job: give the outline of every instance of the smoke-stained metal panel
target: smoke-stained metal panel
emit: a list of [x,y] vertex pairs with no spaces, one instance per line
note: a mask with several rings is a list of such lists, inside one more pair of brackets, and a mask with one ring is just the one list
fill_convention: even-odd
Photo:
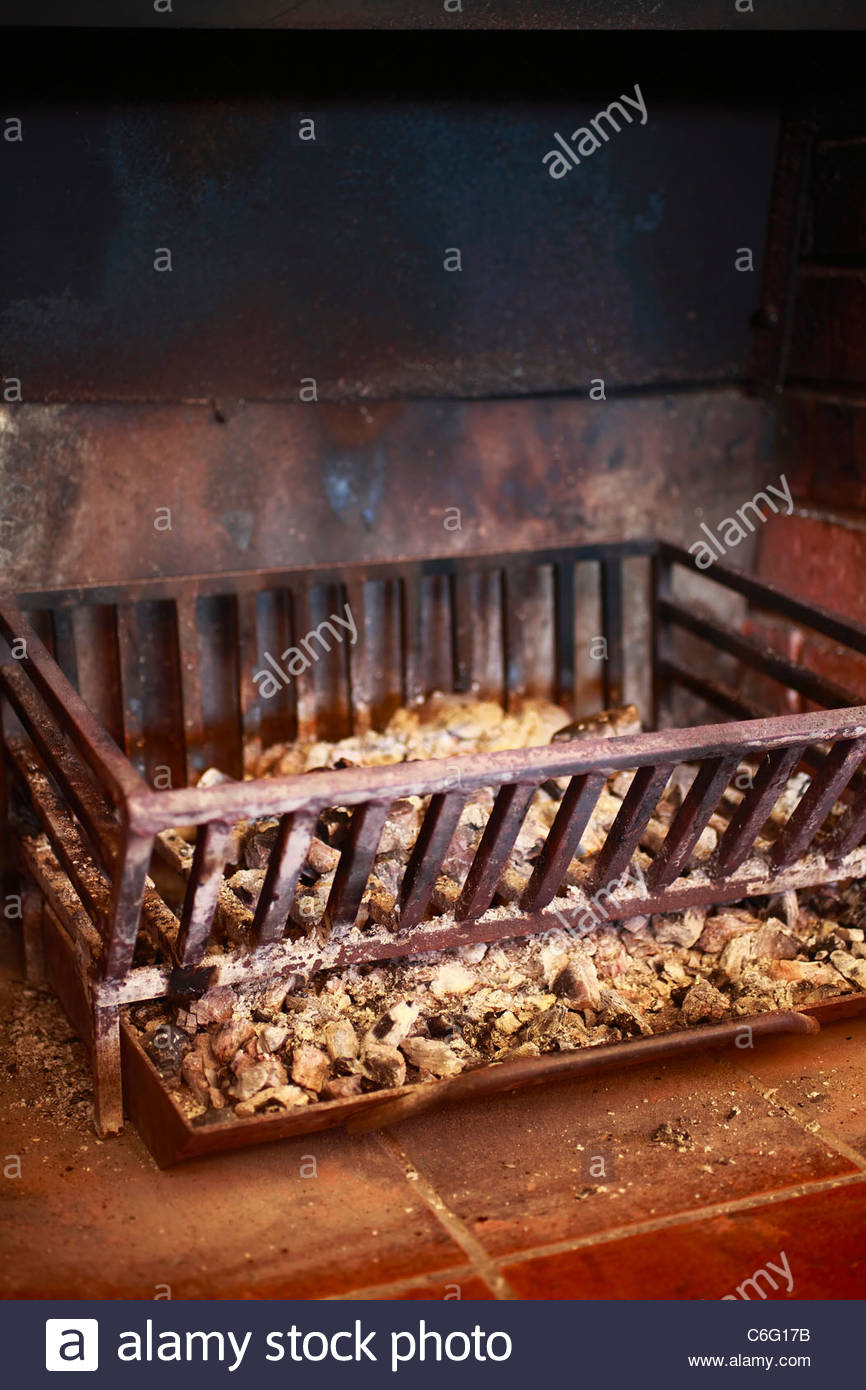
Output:
[[[646,86],[621,81],[607,92],[608,102],[624,91],[645,102],[645,123],[637,110],[564,177],[552,178],[542,157],[599,113],[598,99],[563,102],[297,104],[287,98],[17,109],[24,138],[2,148],[5,272],[0,293],[4,376],[20,379],[23,400],[297,399],[306,379],[321,398],[501,395],[586,390],[594,378],[612,387],[741,379],[745,374],[750,316],[755,306],[776,136],[772,115],[671,105],[650,72]],[[754,252],[754,274],[735,270],[738,247]]]

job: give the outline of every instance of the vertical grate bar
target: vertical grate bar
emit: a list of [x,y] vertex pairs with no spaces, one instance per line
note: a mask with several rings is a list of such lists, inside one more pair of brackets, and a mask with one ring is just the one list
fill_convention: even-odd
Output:
[[676,879],[688,862],[699,839],[731,778],[739,765],[739,757],[708,759],[703,763],[679,810],[647,875],[647,881],[652,890],[666,887]]
[[460,817],[466,797],[458,792],[434,794],[431,799],[405,872],[400,895],[401,907],[399,925],[402,930],[416,925],[423,917],[429,898]]
[[866,835],[866,787],[862,787],[857,793],[851,805],[847,810],[826,846],[827,857],[831,860],[842,858],[860,845]]
[[129,832],[114,869],[111,908],[112,929],[106,964],[106,977],[118,978],[126,974],[132,964],[146,877],[150,863],[153,841],[152,835],[141,836]]
[[662,602],[672,598],[672,563],[665,553],[655,552],[651,559],[651,627],[653,679],[652,684],[652,720],[654,729],[660,729],[668,724],[671,716],[671,704],[672,684],[666,672],[666,663],[672,655],[670,625],[662,611]]
[[483,914],[489,906],[536,789],[534,785],[515,783],[501,786],[469,871],[455,912],[458,921],[473,919]]
[[520,904],[523,911],[538,911],[544,908],[556,894],[579,847],[579,843],[606,780],[602,773],[587,773],[572,778],[566,791],[537,861],[529,884]]
[[473,668],[473,644],[475,620],[472,598],[472,576],[461,566],[451,577],[451,596],[453,663],[453,674],[454,690],[458,692],[468,691],[472,688]]
[[576,709],[576,672],[575,583],[574,562],[568,561],[555,563],[553,576],[554,590],[555,691],[555,701],[562,705],[574,716]]
[[223,870],[226,862],[231,825],[217,820],[199,827],[188,885],[184,900],[177,943],[177,958],[182,966],[195,965],[200,961],[206,949],[223,879]]
[[372,867],[390,807],[389,803],[370,801],[357,806],[353,812],[347,844],[342,853],[335,875],[323,918],[323,924],[329,935],[338,926],[351,925],[355,920]]
[[422,676],[421,588],[421,567],[413,566],[401,571],[401,629],[403,656],[404,704],[411,705],[422,699],[424,694],[424,682]]
[[243,744],[245,740],[255,741],[260,737],[261,709],[258,688],[252,676],[258,667],[258,640],[257,595],[254,591],[236,595],[236,617],[239,649],[238,670],[240,722],[242,746],[241,751],[241,764],[243,767]]
[[351,579],[345,585],[351,620],[356,627],[357,641],[353,647],[347,633],[347,662],[349,673],[349,688],[351,711],[351,726],[353,734],[361,734],[371,728],[371,679],[369,635],[367,629],[367,609],[365,601],[365,588],[363,579]]
[[606,656],[602,673],[604,704],[606,708],[621,706],[623,702],[624,680],[622,566],[619,558],[607,558],[600,561],[600,576],[602,627],[605,641]]
[[[296,695],[297,735],[298,740],[316,737],[318,722],[313,668],[310,666],[305,670],[291,676]],[[309,582],[301,581],[292,591],[292,622],[293,632],[292,645],[302,651],[301,644],[313,629],[313,585]]]
[[144,744],[143,723],[143,694],[135,603],[118,603],[116,612],[118,654],[122,696],[124,752],[140,771],[143,764],[142,752]]
[[281,816],[276,842],[270,856],[266,875],[257,906],[252,927],[253,946],[258,946],[278,940],[282,937],[293,901],[298,879],[308,851],[317,820],[316,812],[300,811]]
[[521,638],[522,627],[521,610],[525,596],[523,577],[519,571],[504,568],[501,572],[501,595],[504,671],[504,707],[509,711],[513,711],[518,707],[526,687],[526,676]]
[[806,849],[819,829],[834,803],[866,756],[866,739],[841,740],[835,744],[796,807],[772,849],[770,857],[772,865],[778,869],[789,867]]
[[723,837],[718,856],[718,869],[721,874],[732,874],[746,858],[803,752],[802,747],[771,750],[763,762],[753,782],[733,816]]
[[53,610],[52,616],[54,635],[54,648],[57,662],[67,679],[78,689],[79,685],[77,663],[77,655],[74,629],[71,612],[68,608],[59,607]]
[[595,890],[620,879],[630,864],[642,834],[673,770],[674,764],[665,764],[642,766],[637,771],[598,856],[593,874],[592,883]]
[[204,729],[196,604],[196,592],[184,591],[175,599],[179,666],[183,715],[186,778],[189,786],[196,785],[196,753],[203,741]]

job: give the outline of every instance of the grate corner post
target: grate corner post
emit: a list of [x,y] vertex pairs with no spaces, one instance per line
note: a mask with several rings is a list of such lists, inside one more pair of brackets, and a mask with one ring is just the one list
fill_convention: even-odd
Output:
[[120,1133],[123,1128],[123,1108],[120,1030],[120,1007],[116,1004],[103,1004],[97,995],[92,1005],[92,1044],[94,1079],[94,1123],[98,1137],[103,1138]]

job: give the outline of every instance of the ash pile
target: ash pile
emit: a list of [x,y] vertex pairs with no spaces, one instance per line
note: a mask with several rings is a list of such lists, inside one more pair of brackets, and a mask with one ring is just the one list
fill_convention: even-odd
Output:
[[575,942],[563,932],[488,945],[479,944],[411,959],[322,973],[311,985],[295,989],[287,981],[247,993],[220,986],[186,1007],[157,1002],[134,1006],[129,1013],[150,1056],[189,1118],[201,1121],[280,1110],[438,1080],[487,1063],[612,1043],[627,1038],[813,1004],[866,988],[866,887],[852,884],[845,891],[817,890],[745,905],[632,920],[600,928]]

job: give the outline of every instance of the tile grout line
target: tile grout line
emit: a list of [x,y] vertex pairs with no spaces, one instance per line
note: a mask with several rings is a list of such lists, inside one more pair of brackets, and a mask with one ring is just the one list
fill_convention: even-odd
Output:
[[864,1182],[864,1172],[802,1184],[768,1193],[762,1193],[717,1204],[597,1232],[567,1241],[552,1243],[495,1256],[498,1265],[512,1264],[588,1248],[675,1227],[695,1224],[721,1216],[777,1204],[800,1197],[841,1187],[854,1186]]
[[[426,1285],[453,1284],[460,1285],[460,1281],[470,1277],[477,1277],[477,1272],[473,1264],[462,1264],[457,1266],[452,1266],[440,1271],[411,1276],[377,1285],[361,1286],[342,1293],[329,1295],[321,1301],[387,1300],[392,1296],[410,1290],[423,1289]],[[438,1301],[463,1301],[462,1298],[451,1300],[447,1299]]]
[[490,1255],[457,1215],[450,1209],[429,1180],[420,1172],[389,1130],[378,1130],[377,1135],[378,1140],[393,1159],[403,1168],[406,1179],[417,1190],[441,1224],[467,1255],[475,1271],[487,1284],[497,1300],[516,1300],[518,1296],[498,1268],[495,1258]]
[[794,1106],[778,1097],[778,1087],[767,1088],[760,1078],[739,1061],[734,1060],[734,1064],[743,1074],[751,1088],[769,1104],[781,1110],[805,1132],[813,1137],[818,1137],[842,1156],[846,1157],[862,1173],[866,1173],[866,1157],[834,1132],[816,1122],[817,1128],[810,1128],[809,1124]]

